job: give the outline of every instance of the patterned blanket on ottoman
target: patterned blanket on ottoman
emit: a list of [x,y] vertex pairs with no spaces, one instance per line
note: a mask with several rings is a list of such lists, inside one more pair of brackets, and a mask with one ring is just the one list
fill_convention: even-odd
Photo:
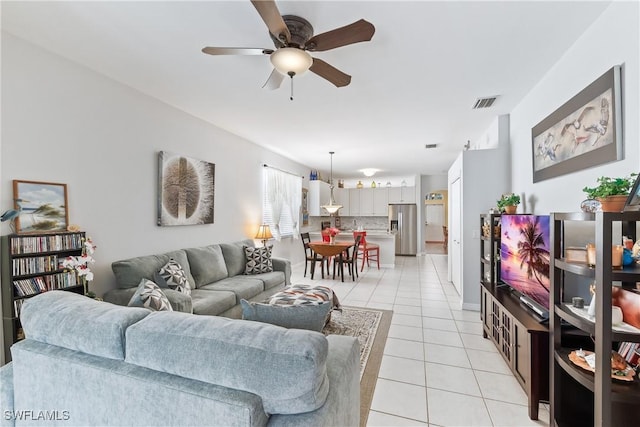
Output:
[[297,284],[289,286],[282,291],[272,295],[267,302],[272,305],[276,304],[283,305],[318,305],[328,301],[332,302],[333,310],[341,311],[341,306],[337,297],[330,287],[322,286],[313,286]]

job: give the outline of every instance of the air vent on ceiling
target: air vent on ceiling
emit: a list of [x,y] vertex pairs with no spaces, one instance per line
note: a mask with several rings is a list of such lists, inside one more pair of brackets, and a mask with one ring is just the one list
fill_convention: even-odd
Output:
[[478,109],[487,108],[491,107],[496,100],[498,96],[496,96],[492,97],[478,98],[475,103],[472,109]]
[[437,146],[437,144],[426,144],[425,147],[426,149],[430,149],[438,147]]

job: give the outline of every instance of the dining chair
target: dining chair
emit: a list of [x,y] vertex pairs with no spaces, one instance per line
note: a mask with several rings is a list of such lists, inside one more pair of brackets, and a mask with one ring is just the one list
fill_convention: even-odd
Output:
[[336,270],[339,264],[339,274],[344,282],[344,265],[347,265],[348,272],[354,282],[357,276],[358,278],[357,266],[358,252],[361,240],[361,236],[356,236],[353,245],[346,250],[342,252],[342,256],[334,257],[333,266],[333,278],[335,279]]
[[363,271],[365,261],[369,267],[370,265],[370,261],[375,261],[377,264],[377,268],[380,269],[379,254],[380,248],[378,244],[374,244],[366,242],[366,231],[353,231],[354,239],[355,239],[357,235],[361,236],[359,247],[358,259],[362,259],[361,271]]
[[322,279],[324,279],[324,265],[326,264],[327,275],[329,275],[329,260],[325,257],[320,256],[313,251],[310,247],[309,244],[311,240],[309,232],[305,232],[300,234],[302,242],[304,247],[305,255],[305,264],[304,277],[306,277],[308,265],[311,263],[315,263],[320,262]]

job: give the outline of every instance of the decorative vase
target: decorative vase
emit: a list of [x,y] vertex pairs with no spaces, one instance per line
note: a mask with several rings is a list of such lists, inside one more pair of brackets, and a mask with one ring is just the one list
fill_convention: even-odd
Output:
[[330,238],[330,243],[331,245],[335,244],[335,236],[331,235]]
[[593,317],[595,317],[596,311],[596,297],[595,292],[592,297],[592,299],[587,311],[588,316]]
[[517,210],[517,205],[509,205],[504,207],[504,210],[506,214],[515,214]]
[[621,212],[624,208],[628,195],[617,195],[613,196],[609,196],[605,198],[596,198],[601,204],[601,208],[603,212]]

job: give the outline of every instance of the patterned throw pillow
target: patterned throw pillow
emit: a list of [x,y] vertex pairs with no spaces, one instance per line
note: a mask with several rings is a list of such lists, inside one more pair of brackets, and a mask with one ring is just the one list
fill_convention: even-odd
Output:
[[168,299],[157,284],[150,280],[143,278],[140,283],[135,293],[132,297],[127,306],[142,307],[157,311],[173,311],[172,307]]
[[244,246],[246,261],[245,272],[244,274],[248,275],[265,273],[273,271],[273,265],[271,257],[272,250],[272,246],[256,248],[247,246]]
[[169,287],[187,295],[191,295],[191,288],[185,272],[181,265],[173,259],[170,259],[158,272],[155,280],[162,281]]

